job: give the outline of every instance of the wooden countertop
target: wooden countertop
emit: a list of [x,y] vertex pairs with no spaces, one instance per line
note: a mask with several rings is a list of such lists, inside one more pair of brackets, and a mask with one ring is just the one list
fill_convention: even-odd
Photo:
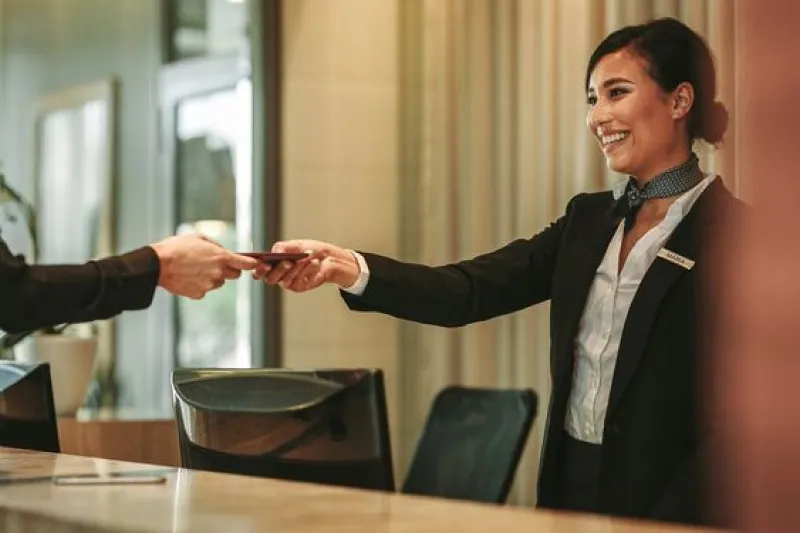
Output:
[[[184,470],[58,454],[50,454],[0,448],[0,531],[35,531],[65,533],[75,531],[108,532],[156,532],[297,533],[340,531],[372,533],[468,532],[583,533],[669,533],[709,531],[588,516],[571,515],[525,509],[484,505],[230,475]],[[51,476],[134,470],[167,472],[168,482],[158,485],[94,486],[55,486]]]

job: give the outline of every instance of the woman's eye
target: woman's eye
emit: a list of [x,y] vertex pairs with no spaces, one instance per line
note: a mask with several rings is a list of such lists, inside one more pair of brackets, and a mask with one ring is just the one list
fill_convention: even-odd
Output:
[[610,98],[612,99],[616,99],[622,96],[628,92],[624,89],[620,88],[614,88],[609,91]]
[[594,95],[591,95],[587,96],[587,104],[590,105],[595,105],[597,102],[597,97]]

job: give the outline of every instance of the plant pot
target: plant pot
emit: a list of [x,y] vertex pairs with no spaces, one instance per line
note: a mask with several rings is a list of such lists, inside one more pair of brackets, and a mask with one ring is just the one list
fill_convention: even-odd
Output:
[[74,415],[83,404],[93,375],[98,343],[96,337],[83,338],[64,335],[43,335],[33,335],[29,348],[16,351],[16,361],[24,363],[49,363],[53,389],[55,408],[58,415]]

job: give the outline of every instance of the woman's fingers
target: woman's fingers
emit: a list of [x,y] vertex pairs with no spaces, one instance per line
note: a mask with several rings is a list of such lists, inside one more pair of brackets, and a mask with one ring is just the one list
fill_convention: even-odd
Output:
[[297,292],[303,292],[318,287],[324,280],[314,283],[320,276],[322,265],[322,261],[316,258],[314,258],[307,262],[302,270],[298,272],[291,282],[286,284],[284,288]]

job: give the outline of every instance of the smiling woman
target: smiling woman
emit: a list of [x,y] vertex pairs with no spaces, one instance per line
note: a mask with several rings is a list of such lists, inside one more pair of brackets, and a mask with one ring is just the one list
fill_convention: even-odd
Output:
[[587,100],[589,105],[587,124],[600,143],[611,169],[632,175],[641,184],[648,182],[654,175],[666,168],[672,168],[688,160],[692,142],[699,138],[713,145],[720,142],[727,125],[727,113],[723,105],[716,101],[716,80],[713,58],[703,39],[677,20],[666,19],[640,26],[626,27],[611,34],[598,46],[589,61],[586,77]]
[[517,239],[498,249],[470,259],[435,267],[399,261],[373,253],[351,251],[328,243],[308,240],[275,243],[273,252],[310,252],[322,260],[280,265],[256,275],[298,293],[329,283],[338,285],[346,303],[352,310],[377,312],[412,321],[446,327],[465,326],[550,301],[550,365],[552,385],[538,485],[539,506],[692,523],[713,523],[708,502],[703,498],[708,454],[718,453],[714,419],[703,407],[702,373],[706,364],[707,323],[718,313],[717,267],[710,246],[735,230],[742,208],[717,176],[702,172],[692,149],[694,140],[720,141],[726,117],[715,101],[715,68],[705,42],[687,26],[673,19],[660,19],[611,33],[589,59],[585,88],[589,100],[588,124],[612,169],[628,176],[615,190],[574,196],[562,217],[532,237]]

